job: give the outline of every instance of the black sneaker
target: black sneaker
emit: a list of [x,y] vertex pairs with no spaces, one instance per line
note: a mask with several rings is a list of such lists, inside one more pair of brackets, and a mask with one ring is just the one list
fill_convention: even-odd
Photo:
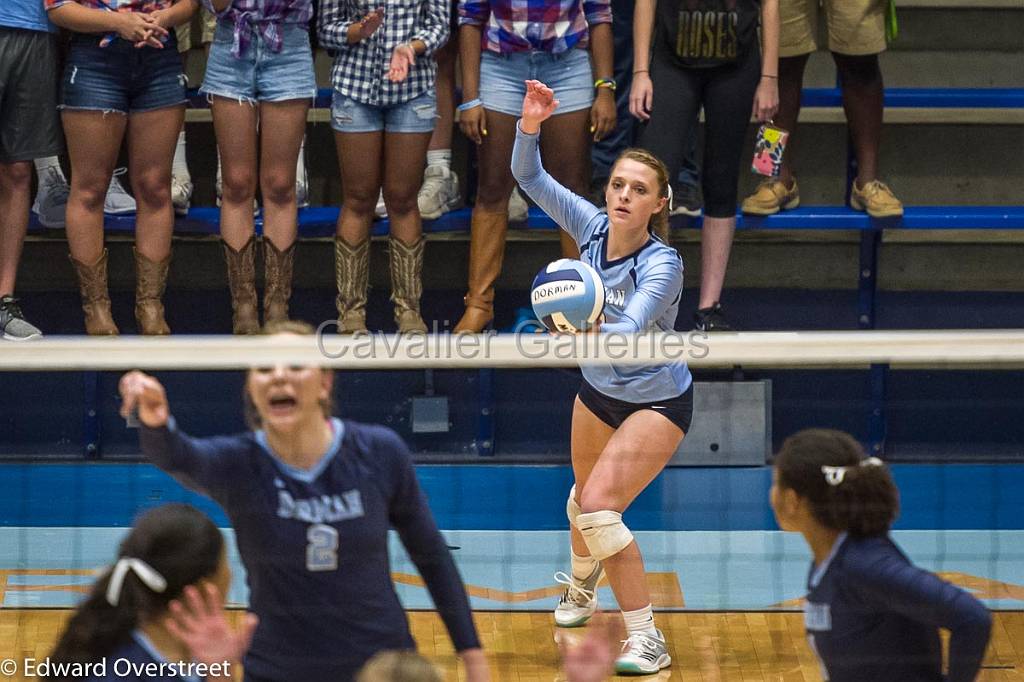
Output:
[[702,209],[702,203],[699,190],[696,186],[690,185],[673,185],[673,206],[669,215],[683,215],[692,217],[696,217],[700,216]]
[[715,303],[713,306],[697,310],[694,316],[696,330],[704,332],[728,332],[735,331],[726,319],[719,303]]
[[7,340],[20,341],[41,338],[42,334],[40,330],[25,320],[21,310],[17,303],[17,299],[9,295],[0,296],[0,338]]

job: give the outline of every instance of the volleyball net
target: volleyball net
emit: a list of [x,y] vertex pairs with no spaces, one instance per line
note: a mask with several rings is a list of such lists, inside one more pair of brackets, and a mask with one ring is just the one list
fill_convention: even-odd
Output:
[[[242,431],[242,394],[246,370],[277,365],[335,368],[335,403],[340,417],[390,426],[410,445],[421,482],[478,609],[541,610],[551,609],[561,590],[550,576],[568,568],[569,548],[564,500],[573,479],[569,456],[573,401],[580,384],[579,365],[616,363],[627,367],[683,360],[696,378],[694,426],[675,457],[624,516],[642,548],[656,607],[663,609],[755,610],[799,608],[810,557],[800,537],[778,532],[768,502],[771,454],[790,433],[809,426],[839,428],[853,433],[869,451],[890,461],[903,498],[895,538],[914,560],[973,591],[993,608],[1024,609],[1024,394],[1024,331],[907,331],[610,334],[338,335],[326,324],[316,336],[117,338],[54,338],[0,346],[0,606],[71,607],[92,579],[92,571],[112,560],[118,539],[140,510],[180,499],[201,506],[225,529],[231,525],[221,510],[141,460],[136,431],[118,415],[117,380],[129,368],[155,373],[164,383],[179,426],[196,437]],[[395,538],[393,571],[403,603],[410,609],[431,608],[430,598]],[[244,581],[236,578],[231,603],[246,604]],[[613,604],[609,590],[602,587],[602,604]]]

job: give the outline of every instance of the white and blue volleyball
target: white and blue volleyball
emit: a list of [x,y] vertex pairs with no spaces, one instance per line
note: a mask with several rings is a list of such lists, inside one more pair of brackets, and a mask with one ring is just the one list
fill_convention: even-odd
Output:
[[574,333],[590,330],[600,318],[605,305],[605,287],[597,272],[590,266],[578,260],[570,259],[560,259],[548,265],[537,274],[531,287],[531,302],[536,317],[552,332]]

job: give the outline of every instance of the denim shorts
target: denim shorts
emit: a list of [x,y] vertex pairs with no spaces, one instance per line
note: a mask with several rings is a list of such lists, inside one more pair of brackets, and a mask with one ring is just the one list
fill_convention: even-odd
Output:
[[374,106],[359,102],[335,90],[333,95],[331,125],[335,131],[345,133],[360,133],[380,131],[399,133],[432,133],[437,118],[436,95],[432,88],[409,101],[389,106]]
[[135,48],[131,42],[117,38],[105,47],[99,47],[103,36],[76,34],[73,38],[63,77],[60,109],[95,110],[125,114],[144,112],[183,104],[186,100],[186,81],[177,47],[175,35],[171,31],[163,49],[149,47]]
[[487,109],[514,116],[521,115],[523,99],[526,93],[525,80],[539,80],[552,89],[560,103],[555,115],[590,108],[594,98],[594,88],[588,51],[580,49],[571,49],[564,53],[556,54],[540,51],[499,54],[485,50],[481,58],[479,91],[483,106]]
[[312,53],[306,26],[298,24],[285,24],[281,26],[282,50],[274,53],[257,31],[253,31],[251,40],[239,59],[233,55],[234,27],[229,21],[218,21],[206,67],[205,75],[200,93],[251,102],[272,102],[313,98],[317,95]]

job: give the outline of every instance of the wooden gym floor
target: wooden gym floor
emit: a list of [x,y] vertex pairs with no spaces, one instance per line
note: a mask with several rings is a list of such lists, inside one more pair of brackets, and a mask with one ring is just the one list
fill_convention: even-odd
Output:
[[[804,639],[801,612],[676,612],[657,614],[659,627],[665,632],[673,659],[673,667],[659,675],[639,679],[703,682],[811,682],[821,680],[817,664]],[[555,682],[558,678],[558,654],[550,612],[477,611],[474,615],[491,664],[493,682]],[[0,659],[45,658],[71,612],[63,609],[1,609],[0,614]],[[980,682],[1024,682],[1024,611],[996,611],[992,639],[981,677]],[[421,651],[444,670],[446,680],[456,680],[455,661],[444,626],[434,612],[414,611],[409,613],[413,631]],[[6,677],[0,674],[0,680],[16,682],[30,679],[20,675]]]

